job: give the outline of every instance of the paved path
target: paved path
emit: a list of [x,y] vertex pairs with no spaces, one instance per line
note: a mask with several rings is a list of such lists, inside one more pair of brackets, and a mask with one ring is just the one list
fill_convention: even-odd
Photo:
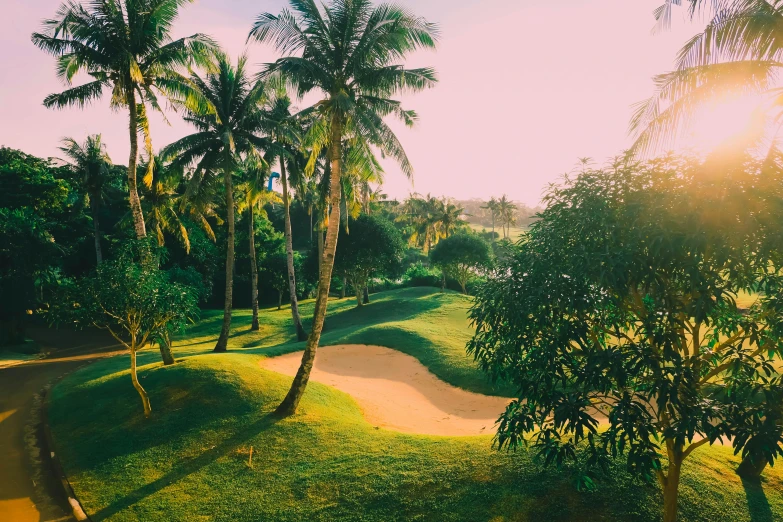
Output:
[[26,522],[57,521],[71,520],[67,503],[56,480],[49,471],[48,455],[44,455],[41,464],[32,464],[26,444],[41,440],[40,426],[30,414],[35,405],[34,397],[44,386],[81,366],[98,358],[121,353],[120,347],[114,339],[102,332],[74,332],[59,330],[35,329],[29,333],[45,350],[51,352],[50,357],[0,369],[0,460],[0,521]]

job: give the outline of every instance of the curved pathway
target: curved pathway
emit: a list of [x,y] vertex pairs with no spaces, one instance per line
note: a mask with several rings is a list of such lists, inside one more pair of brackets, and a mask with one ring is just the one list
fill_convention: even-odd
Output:
[[[494,433],[495,422],[511,399],[482,395],[458,388],[439,379],[414,357],[389,348],[361,345],[340,345],[319,348],[311,375],[311,380],[332,386],[351,395],[361,407],[365,417],[374,426],[407,433],[456,436]],[[303,352],[296,352],[277,357],[262,359],[261,367],[293,377],[298,368]]]
[[98,358],[123,353],[114,339],[102,332],[75,332],[59,330],[35,329],[29,333],[51,356],[0,369],[0,461],[0,521],[33,522],[57,520],[71,520],[69,507],[56,478],[49,471],[48,455],[42,455],[40,462],[32,463],[29,454],[29,447],[35,445],[40,446],[41,431],[37,416],[35,396],[48,384],[81,366]]

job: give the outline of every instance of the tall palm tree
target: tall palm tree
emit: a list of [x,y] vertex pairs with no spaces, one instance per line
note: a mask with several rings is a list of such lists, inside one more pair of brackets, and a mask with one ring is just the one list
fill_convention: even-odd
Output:
[[62,140],[63,146],[59,148],[70,159],[81,178],[81,183],[89,201],[93,225],[94,243],[96,254],[96,260],[98,265],[102,264],[103,257],[101,243],[101,235],[98,212],[103,198],[105,185],[109,172],[111,162],[100,134],[87,136],[85,143],[81,145],[72,138],[66,138]]
[[256,153],[268,143],[254,134],[261,129],[262,116],[259,108],[264,95],[264,84],[260,82],[251,83],[246,70],[246,56],[240,57],[235,67],[225,54],[219,53],[203,79],[195,72],[177,87],[182,96],[177,102],[186,108],[185,120],[196,128],[196,132],[167,146],[163,153],[163,157],[172,158],[181,165],[195,164],[196,168],[192,183],[195,188],[207,178],[219,172],[223,175],[227,229],[227,242],[225,271],[226,279],[224,313],[221,331],[214,352],[225,352],[230,331],[233,294],[233,272],[235,252],[235,212],[233,175],[242,156]]
[[677,134],[691,123],[698,108],[704,103],[721,95],[755,93],[769,99],[772,111],[780,114],[783,109],[783,100],[777,79],[783,67],[783,0],[738,0],[720,3],[720,9],[714,9],[713,2],[691,2],[695,6],[713,7],[713,17],[703,32],[691,38],[678,53],[675,70],[655,77],[656,89],[651,97],[637,104],[630,125],[631,132],[637,137],[633,147],[637,152],[646,153],[671,145]]
[[[49,108],[82,107],[102,96],[105,89],[111,89],[111,108],[127,108],[129,116],[130,153],[127,172],[130,205],[137,237],[146,237],[146,232],[137,186],[138,135],[140,130],[144,136],[147,154],[152,157],[153,151],[146,106],[162,112],[157,94],[168,95],[179,70],[194,63],[203,64],[216,47],[210,38],[200,34],[174,40],[169,36],[180,7],[194,0],[104,0],[90,2],[85,6],[71,1],[61,4],[55,17],[44,21],[44,31],[33,33],[32,40],[35,45],[58,58],[57,74],[69,87],[77,73],[85,72],[93,79],[89,82],[46,97],[43,104]],[[152,173],[147,173],[147,183]]]
[[448,238],[454,229],[466,223],[461,217],[464,211],[464,208],[444,198],[441,202],[439,209],[438,227],[444,238]]
[[416,113],[403,110],[399,101],[389,98],[402,90],[417,91],[433,86],[437,80],[432,68],[406,69],[397,62],[417,48],[434,48],[437,31],[435,26],[397,6],[382,4],[374,7],[370,0],[337,0],[319,6],[314,0],[290,0],[291,11],[285,9],[279,16],[265,12],[259,16],[249,36],[261,42],[270,42],[286,56],[267,66],[266,73],[281,72],[301,96],[316,89],[324,96],[314,107],[324,120],[331,166],[329,202],[331,209],[327,231],[312,328],[299,369],[289,392],[277,410],[278,414],[286,416],[294,413],[307,385],[322,331],[326,311],[340,221],[340,190],[343,171],[343,138],[347,132],[361,136],[400,163],[404,172],[410,173],[412,168],[400,143],[383,118],[388,115],[396,116],[409,125],[415,123]]
[[251,302],[252,312],[251,331],[258,331],[260,327],[258,316],[258,270],[255,243],[255,216],[257,212],[265,216],[264,206],[268,203],[279,201],[274,192],[267,190],[266,183],[270,174],[269,164],[255,154],[244,159],[239,168],[240,176],[242,180],[238,192],[242,195],[237,207],[239,213],[246,212],[248,224],[248,247],[251,264]]
[[504,238],[510,238],[510,227],[516,224],[515,211],[517,210],[517,206],[504,194],[497,202],[497,207],[498,215],[500,218],[503,229]]
[[491,216],[492,224],[492,242],[495,243],[495,224],[496,218],[498,214],[498,201],[495,197],[491,197],[485,206],[480,207],[489,211]]
[[[286,247],[289,292],[293,322],[298,340],[303,342],[308,337],[303,327],[298,305],[297,291],[290,212],[289,175],[297,176],[300,172],[303,165],[299,148],[302,138],[300,118],[293,114],[291,101],[285,89],[284,85],[280,85],[268,98],[264,112],[264,132],[269,138],[269,144],[266,151],[268,157],[278,159],[281,179],[284,217],[284,231]],[[300,184],[297,177],[293,184]]]

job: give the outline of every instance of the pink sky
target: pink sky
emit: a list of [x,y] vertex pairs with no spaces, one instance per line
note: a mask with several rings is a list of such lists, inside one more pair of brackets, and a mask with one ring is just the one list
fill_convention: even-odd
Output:
[[[626,133],[631,104],[650,95],[653,75],[671,69],[675,52],[695,30],[678,14],[673,32],[651,36],[652,12],[663,0],[564,0],[557,2],[493,0],[402,0],[417,13],[440,25],[442,36],[437,52],[419,53],[408,61],[409,66],[432,65],[438,69],[440,81],[436,89],[403,98],[408,107],[417,110],[421,120],[416,129],[400,129],[398,134],[415,168],[414,186],[388,162],[385,190],[391,197],[404,197],[412,190],[463,199],[504,194],[529,204],[537,204],[546,185],[573,167],[579,157],[588,156],[602,161],[630,144]],[[102,133],[114,162],[128,164],[127,115],[108,110],[108,97],[85,110],[50,111],[42,106],[43,97],[62,88],[54,73],[54,59],[31,45],[30,34],[39,28],[41,19],[53,16],[61,0],[0,0],[0,59],[4,72],[0,79],[0,144],[42,156],[57,156],[59,140],[66,135],[81,140],[89,133]],[[245,49],[246,35],[256,15],[263,11],[278,12],[285,2],[278,0],[201,0],[184,9],[175,27],[175,37],[202,31],[213,36],[234,57]],[[157,149],[191,130],[172,112],[169,126],[159,119],[153,121],[153,140]],[[276,58],[273,50],[252,43],[248,50],[253,65]]]

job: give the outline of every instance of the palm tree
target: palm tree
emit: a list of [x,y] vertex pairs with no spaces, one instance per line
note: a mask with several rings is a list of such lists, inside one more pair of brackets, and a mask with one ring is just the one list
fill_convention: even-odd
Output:
[[497,202],[497,211],[500,218],[503,229],[504,238],[510,238],[510,227],[516,224],[516,220],[514,214],[518,207],[504,194]]
[[404,172],[410,173],[412,168],[400,143],[383,118],[392,114],[410,126],[416,119],[415,113],[403,110],[400,103],[390,97],[401,91],[418,91],[432,86],[437,82],[432,68],[407,69],[395,62],[418,48],[434,48],[436,27],[396,6],[384,4],[373,6],[370,0],[335,1],[320,6],[313,0],[291,0],[291,11],[285,9],[279,16],[268,13],[260,14],[249,36],[261,42],[271,42],[281,52],[298,56],[286,56],[267,66],[266,73],[281,72],[301,96],[316,89],[324,96],[313,108],[322,118],[331,164],[329,202],[331,209],[327,231],[312,328],[299,369],[289,392],[276,411],[285,417],[294,413],[307,385],[320,338],[326,311],[340,221],[340,190],[343,173],[343,139],[346,134],[360,136],[400,163]]
[[[44,21],[44,31],[33,33],[32,40],[35,45],[58,58],[57,74],[68,86],[79,72],[85,72],[93,79],[89,82],[46,97],[43,104],[49,108],[82,107],[99,98],[107,88],[111,90],[111,108],[127,108],[129,117],[130,153],[127,172],[130,205],[137,237],[146,237],[146,232],[137,186],[138,134],[143,133],[148,156],[152,156],[153,151],[146,106],[162,112],[157,94],[168,95],[178,75],[178,70],[193,63],[202,64],[215,48],[214,41],[200,33],[173,41],[169,33],[181,7],[194,0],[103,0],[89,2],[87,7],[70,1],[61,5],[55,18]],[[146,181],[153,174],[148,170]]]
[[298,148],[301,142],[301,121],[292,112],[291,101],[285,90],[284,86],[280,85],[274,94],[269,97],[264,112],[264,131],[269,137],[269,144],[266,151],[268,157],[278,159],[281,179],[284,217],[284,225],[288,273],[288,283],[292,317],[298,340],[303,341],[308,338],[302,325],[298,304],[290,212],[289,173],[295,177],[294,184],[300,184],[298,176],[302,166],[301,155]]
[[233,175],[242,156],[257,154],[257,150],[265,146],[266,142],[254,134],[260,130],[262,118],[259,107],[264,93],[264,86],[262,82],[251,83],[246,72],[246,56],[239,57],[236,67],[232,65],[227,56],[220,52],[204,78],[194,73],[177,87],[182,96],[177,103],[186,107],[185,120],[198,129],[195,133],[180,139],[165,148],[163,156],[176,158],[176,162],[183,165],[196,164],[196,170],[191,183],[196,187],[219,171],[223,177],[227,226],[226,281],[223,324],[214,352],[226,352],[230,328],[233,294],[233,282],[235,218]]
[[491,198],[486,205],[481,207],[483,209],[489,210],[491,216],[492,224],[492,242],[495,243],[495,221],[499,211],[498,201],[495,197],[491,197]]
[[448,238],[454,229],[466,223],[461,217],[465,209],[444,198],[441,202],[439,208],[438,227],[444,238]]
[[101,236],[98,211],[102,200],[111,162],[100,134],[96,134],[87,137],[83,145],[79,144],[72,138],[63,139],[63,144],[60,148],[70,159],[81,178],[81,183],[89,201],[93,226],[95,251],[97,264],[101,265],[103,258],[101,244]]
[[[783,101],[776,80],[783,66],[783,2],[762,0],[740,0],[732,2],[724,2],[718,10],[713,9],[714,16],[703,32],[690,39],[679,52],[675,70],[655,77],[656,88],[652,97],[637,104],[629,127],[636,138],[633,148],[636,152],[646,153],[670,145],[678,132],[691,123],[696,111],[703,103],[720,95],[731,94],[759,93],[771,100],[771,109],[779,113],[783,110]],[[713,2],[693,1],[692,11],[702,4],[713,4]]]
[[258,331],[260,327],[258,317],[258,270],[255,243],[255,212],[265,215],[264,207],[267,203],[279,201],[275,193],[267,190],[265,185],[270,174],[269,165],[258,156],[252,155],[244,160],[239,169],[242,182],[239,186],[241,198],[237,206],[238,213],[247,212],[249,244],[249,255],[251,263],[251,300],[252,312],[251,331]]
[[[149,186],[143,185],[141,189],[141,202],[145,220],[145,228],[155,234],[159,246],[164,246],[166,233],[174,235],[182,244],[188,254],[190,251],[190,242],[187,228],[182,218],[185,213],[196,223],[200,225],[203,230],[212,241],[216,240],[214,232],[207,218],[217,217],[211,204],[204,205],[195,198],[190,199],[185,197],[181,192],[182,185],[186,180],[184,168],[181,164],[163,161],[160,157],[153,157],[152,176]],[[149,160],[139,165],[143,169],[149,168]]]

